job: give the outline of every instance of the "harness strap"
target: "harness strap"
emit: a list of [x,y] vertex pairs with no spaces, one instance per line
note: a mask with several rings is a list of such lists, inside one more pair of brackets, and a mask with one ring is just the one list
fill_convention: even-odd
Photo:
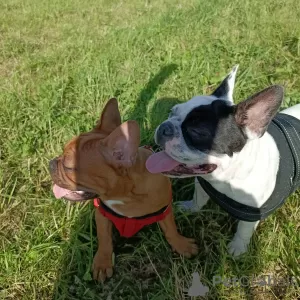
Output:
[[125,216],[119,215],[114,212],[114,214],[110,212],[106,209],[108,207],[98,198],[94,198],[94,206],[97,207],[102,215],[112,221],[119,232],[121,236],[130,237],[134,235],[139,231],[145,226],[158,222],[162,220],[172,211],[172,206],[170,202],[168,206],[163,208],[163,211],[159,210],[158,212],[144,216],[140,217],[136,217],[130,218]]
[[[123,218],[125,219],[129,217],[127,217],[123,215],[121,215],[117,213],[109,207],[99,198],[95,198],[94,201],[94,206],[100,208],[101,208],[106,212],[118,218]],[[143,216],[128,218],[131,219],[141,220],[145,219],[150,218],[163,214],[169,207],[171,203],[168,204],[168,205],[155,212]]]

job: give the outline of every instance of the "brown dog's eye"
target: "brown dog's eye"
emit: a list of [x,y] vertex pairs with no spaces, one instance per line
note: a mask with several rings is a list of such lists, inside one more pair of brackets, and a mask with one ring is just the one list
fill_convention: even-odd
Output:
[[75,165],[73,161],[70,157],[66,156],[64,156],[62,160],[62,164],[65,170],[70,171],[76,170],[75,169]]
[[74,171],[76,169],[67,167],[64,165],[63,165],[64,170],[70,172]]

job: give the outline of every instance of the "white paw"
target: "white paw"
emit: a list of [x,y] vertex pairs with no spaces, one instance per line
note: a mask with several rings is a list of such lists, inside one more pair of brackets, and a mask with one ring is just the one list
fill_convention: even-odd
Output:
[[228,250],[229,254],[233,255],[235,257],[239,256],[246,252],[247,252],[248,246],[250,242],[250,241],[242,239],[238,237],[234,237],[232,241],[228,244]]
[[190,201],[185,201],[175,202],[175,204],[176,206],[184,211],[194,212],[198,212],[200,211],[202,207],[200,207],[196,204],[195,204],[193,200],[188,200]]

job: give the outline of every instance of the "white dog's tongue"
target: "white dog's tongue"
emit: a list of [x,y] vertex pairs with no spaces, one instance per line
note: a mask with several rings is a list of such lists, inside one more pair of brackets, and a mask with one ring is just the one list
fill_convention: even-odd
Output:
[[147,170],[151,173],[158,173],[170,171],[180,164],[180,162],[177,162],[163,151],[162,152],[158,152],[152,155],[148,158],[146,162],[146,166]]
[[54,183],[53,190],[54,196],[58,199],[63,198],[63,197],[71,192],[70,190],[62,188],[55,184]]

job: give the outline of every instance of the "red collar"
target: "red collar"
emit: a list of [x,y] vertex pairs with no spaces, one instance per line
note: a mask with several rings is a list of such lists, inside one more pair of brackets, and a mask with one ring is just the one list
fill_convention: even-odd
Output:
[[94,198],[94,206],[99,209],[100,213],[107,218],[112,221],[118,230],[121,236],[127,237],[131,237],[143,228],[144,226],[149,225],[162,220],[171,212],[172,208],[172,194],[171,197],[171,201],[167,206],[160,210],[154,213],[140,217],[135,217],[131,218],[117,214],[106,206],[101,200],[100,198]]

